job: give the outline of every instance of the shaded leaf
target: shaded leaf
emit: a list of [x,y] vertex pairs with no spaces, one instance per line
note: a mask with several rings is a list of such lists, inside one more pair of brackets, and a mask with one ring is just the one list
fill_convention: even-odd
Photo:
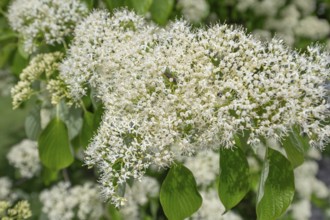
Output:
[[27,65],[28,64],[28,60],[26,58],[22,57],[18,50],[16,50],[16,53],[15,51],[13,62],[11,66],[11,70],[16,76],[20,76],[19,75],[22,71]]
[[282,142],[282,146],[283,146],[286,152],[288,158],[291,163],[292,163],[293,167],[297,167],[301,165],[304,161],[305,154],[310,147],[308,141],[308,137],[304,137],[300,135],[299,128],[295,127],[289,134]]
[[47,167],[43,167],[41,177],[42,175],[42,177],[44,184],[48,186],[49,185],[53,182],[57,180],[58,178],[58,172],[59,171],[55,170],[56,171],[48,169]]
[[225,207],[226,211],[232,208],[238,204],[244,197],[250,189],[249,170],[249,166],[246,157],[243,152],[238,146],[234,149],[220,149],[220,172],[218,190],[219,197],[222,203]]
[[180,164],[173,164],[163,183],[160,190],[160,201],[165,214],[169,220],[182,220],[190,216],[199,209],[202,203],[202,198],[198,192],[195,179],[193,175],[189,169]]
[[94,114],[90,112],[86,111],[84,111],[83,121],[82,128],[80,135],[80,144],[84,147],[82,148],[86,148],[90,141],[93,136],[94,130]]

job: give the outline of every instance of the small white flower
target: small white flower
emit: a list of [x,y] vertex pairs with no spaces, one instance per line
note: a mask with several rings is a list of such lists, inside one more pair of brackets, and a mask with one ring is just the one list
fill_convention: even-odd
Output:
[[22,177],[27,178],[31,178],[37,174],[40,170],[41,167],[39,157],[38,151],[37,142],[26,139],[15,145],[13,146],[7,155],[7,158],[10,164],[18,170],[21,176]]

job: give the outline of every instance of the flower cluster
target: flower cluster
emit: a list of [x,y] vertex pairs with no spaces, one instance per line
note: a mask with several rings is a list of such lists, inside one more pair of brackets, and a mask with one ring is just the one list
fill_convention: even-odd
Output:
[[159,188],[160,188],[159,184],[156,179],[146,176],[142,178],[141,182],[136,182],[131,186],[133,187],[127,186],[125,193],[125,195],[128,199],[127,205],[120,209],[120,212],[124,219],[141,219],[140,211],[139,207],[142,207],[146,205],[151,199],[156,198],[158,197],[159,193]]
[[257,16],[264,16],[263,30],[259,29],[255,30],[256,35],[262,34],[261,37],[266,35],[270,36],[274,33],[285,41],[286,44],[293,45],[297,39],[302,38],[313,40],[319,40],[327,37],[330,33],[330,25],[327,20],[318,18],[315,14],[316,8],[316,0],[296,0],[292,1],[288,4],[283,0],[274,1],[272,0],[264,0],[260,1],[256,0],[238,0],[237,9],[244,13],[251,9]]
[[31,61],[29,65],[24,69],[20,75],[20,81],[11,89],[11,93],[13,101],[13,109],[18,108],[21,104],[32,96],[36,91],[33,87],[35,81],[39,80],[43,77],[48,80],[47,89],[51,94],[53,104],[56,104],[61,98],[68,97],[66,90],[66,86],[63,85],[63,82],[60,77],[57,77],[58,69],[59,64],[64,55],[60,52],[50,53],[40,54],[34,57]]
[[8,18],[12,28],[20,34],[24,41],[24,48],[26,52],[31,53],[35,51],[41,43],[45,43],[51,45],[59,44],[64,42],[66,36],[70,36],[75,26],[88,11],[86,5],[78,0],[31,0],[27,1],[23,0],[15,0],[10,6],[8,12]]
[[111,17],[104,11],[96,11],[76,28],[74,41],[67,58],[61,66],[61,76],[69,86],[72,96],[79,100],[86,92],[87,85],[93,88],[105,107],[105,113],[97,134],[86,151],[86,164],[90,166],[96,165],[102,173],[101,180],[105,197],[110,198],[112,203],[119,205],[125,200],[118,193],[118,186],[124,183],[131,178],[140,179],[149,165],[168,166],[179,155],[190,155],[204,148],[215,149],[234,146],[234,136],[249,133],[248,144],[257,145],[264,138],[271,137],[280,140],[295,126],[299,126],[302,133],[308,134],[312,146],[322,147],[329,141],[330,127],[325,123],[329,106],[325,101],[326,90],[323,83],[329,78],[329,54],[321,52],[319,48],[310,48],[303,54],[291,50],[284,46],[280,40],[274,39],[265,45],[241,30],[225,25],[216,25],[206,30],[201,29],[193,31],[184,21],[176,21],[163,30],[147,23],[140,17],[129,11],[118,11]]
[[209,15],[210,7],[207,1],[205,0],[179,0],[177,6],[179,10],[180,8],[185,19],[189,20],[191,22],[196,23],[200,22]]
[[14,201],[15,200],[17,196],[14,194],[12,194],[12,184],[11,180],[7,177],[0,177],[0,200]]
[[39,172],[41,167],[39,157],[37,143],[33,141],[26,139],[11,148],[11,149],[7,155],[7,158],[10,164],[16,168],[19,172],[21,176],[22,177],[26,178],[30,178],[34,176]]
[[79,219],[83,220],[90,219],[98,219],[102,215],[103,211],[103,207],[98,195],[97,187],[90,183],[86,183],[82,185],[75,186],[70,188],[70,184],[67,182],[60,182],[49,190],[44,190],[40,195],[40,200],[43,205],[42,211],[46,214],[50,220],[59,220],[57,219],[70,220],[76,216],[78,220]]
[[30,218],[32,215],[32,213],[30,209],[30,205],[27,201],[23,200],[24,201],[20,201],[12,207],[11,206],[9,202],[4,201],[0,201],[0,216],[2,220],[21,220]]

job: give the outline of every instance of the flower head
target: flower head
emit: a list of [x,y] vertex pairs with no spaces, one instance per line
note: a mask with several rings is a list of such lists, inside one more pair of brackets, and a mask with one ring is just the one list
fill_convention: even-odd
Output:
[[87,14],[87,6],[78,0],[31,0],[27,1],[23,0],[16,0],[9,6],[8,17],[9,21],[13,29],[21,35],[24,41],[24,48],[26,52],[31,53],[35,51],[41,43],[45,43],[51,45],[62,43],[65,39],[65,37],[70,36],[76,24],[81,20],[83,16]]
[[26,139],[11,148],[11,149],[7,155],[7,158],[10,164],[16,168],[19,172],[21,176],[21,177],[30,178],[37,174],[40,170],[41,167],[39,157],[37,143],[34,141],[28,140]]

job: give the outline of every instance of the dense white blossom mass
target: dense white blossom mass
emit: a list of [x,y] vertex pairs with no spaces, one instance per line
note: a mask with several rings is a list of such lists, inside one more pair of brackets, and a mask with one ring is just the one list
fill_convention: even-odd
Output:
[[37,142],[26,139],[16,145],[12,147],[8,154],[7,153],[7,158],[10,164],[16,168],[19,172],[21,176],[27,178],[31,178],[36,175],[40,171],[41,167],[38,150],[37,143]]
[[8,19],[12,28],[20,34],[24,41],[24,48],[26,52],[31,53],[35,51],[41,43],[52,45],[63,43],[66,37],[71,35],[75,26],[87,13],[87,6],[78,0],[27,0],[29,1],[21,0],[14,0],[9,7],[8,14]]
[[101,217],[103,210],[102,203],[99,197],[99,193],[97,188],[93,183],[88,183],[71,187],[68,182],[61,182],[48,190],[44,190],[40,195],[40,200],[43,205],[42,211],[47,215],[49,220],[56,220],[60,219],[64,220],[79,219],[83,220],[92,219],[97,219]]
[[329,141],[330,127],[324,122],[330,111],[325,99],[326,91],[323,84],[329,77],[329,54],[321,52],[319,48],[308,48],[306,53],[299,53],[284,46],[281,40],[274,39],[265,45],[241,30],[225,25],[216,25],[207,29],[192,30],[186,22],[177,20],[164,29],[151,25],[135,14],[124,10],[115,12],[112,16],[102,11],[95,11],[77,26],[73,43],[68,56],[61,66],[61,76],[69,86],[73,98],[80,99],[90,86],[105,105],[105,113],[97,134],[86,151],[86,164],[90,166],[96,165],[102,173],[100,181],[103,186],[103,194],[118,206],[126,200],[118,194],[119,186],[131,178],[140,179],[149,165],[168,166],[180,155],[191,155],[200,150],[234,146],[234,135],[248,135],[248,144],[257,145],[262,139],[271,137],[279,141],[295,126],[299,126],[301,133],[307,134],[312,146],[321,147]]

